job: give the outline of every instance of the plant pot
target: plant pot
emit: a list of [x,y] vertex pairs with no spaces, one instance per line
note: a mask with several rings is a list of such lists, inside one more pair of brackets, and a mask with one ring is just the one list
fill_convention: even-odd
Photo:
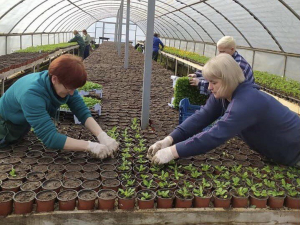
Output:
[[82,173],[78,171],[66,171],[64,174],[64,178],[67,179],[81,179],[82,177]]
[[151,190],[156,191],[158,188],[158,184],[154,181],[152,182],[151,187],[148,187],[143,184],[143,181],[141,181],[140,186],[142,190],[148,189]]
[[45,181],[44,181],[42,185],[42,189],[45,190],[52,190],[56,192],[56,193],[60,193],[59,192],[62,185],[61,181],[57,179],[50,179]]
[[116,191],[117,192],[119,188],[120,184],[120,181],[116,179],[106,179],[105,181],[104,179],[102,183],[103,189],[111,189]]
[[194,196],[192,196],[188,198],[183,198],[183,196],[181,196],[178,192],[178,190],[176,190],[175,193],[175,208],[188,208],[192,207],[192,204]]
[[208,192],[207,193],[203,193],[206,195],[202,197],[196,196],[194,193],[194,200],[193,204],[195,208],[202,208],[209,207],[210,202],[212,197],[212,194]]
[[118,177],[118,173],[114,171],[107,171],[103,170],[105,171],[101,171],[100,176],[101,176],[101,180],[110,179],[116,179]]
[[62,184],[63,189],[68,190],[72,190],[79,191],[81,187],[82,183],[82,181],[78,179],[67,179],[63,181]]
[[256,197],[252,194],[250,194],[250,205],[254,205],[257,208],[266,208],[267,204],[267,201],[269,197],[262,198],[258,198]]
[[248,192],[247,195],[244,197],[238,196],[236,192],[233,190],[230,191],[230,192],[232,196],[232,207],[235,208],[247,208],[248,206],[248,202],[249,196]]
[[117,196],[117,195],[116,191],[108,189],[103,189],[98,192],[98,209],[103,210],[113,210],[114,208],[115,200]]
[[26,171],[16,171],[15,174],[15,176],[10,175],[10,173],[8,173],[8,179],[11,180],[19,180],[23,182],[25,180],[26,176]]
[[39,181],[27,181],[27,182],[22,184],[20,187],[21,191],[35,191],[33,192],[38,193],[40,191],[42,183]]
[[16,193],[17,192],[20,190],[20,186],[22,185],[22,181],[18,180],[8,180],[3,182],[2,181],[1,188],[2,186],[2,191],[12,191]]
[[36,195],[35,192],[31,191],[20,191],[14,195],[14,213],[17,214],[24,214],[31,213],[33,208],[33,203]]
[[285,206],[289,208],[296,209],[300,209],[300,196],[296,197],[292,197],[288,195],[287,194],[285,201]]
[[83,182],[82,181],[81,188],[84,189],[93,190],[97,192],[98,192],[101,185],[101,181],[99,180],[87,180]]
[[97,197],[97,193],[93,190],[82,190],[78,192],[78,210],[93,210],[95,206],[95,200]]
[[[156,195],[154,191],[150,190],[141,190],[137,192],[137,196],[139,209],[153,209],[154,207],[154,202]],[[151,195],[151,198],[147,200],[143,200],[142,197],[143,197],[142,193],[147,193]]]
[[[215,191],[213,192],[214,202],[214,207],[217,208],[229,208],[230,206],[232,196],[230,196],[226,199],[220,198],[215,195]],[[230,195],[229,192],[228,195]]]
[[49,212],[54,211],[54,204],[57,197],[57,193],[55,191],[49,190],[39,192],[36,196],[36,204],[37,202],[36,212]]
[[28,181],[39,181],[43,182],[43,181],[45,178],[45,173],[43,172],[31,172],[27,174],[26,177]]
[[[172,208],[173,206],[174,196],[174,192],[171,190],[169,190],[169,194],[168,198],[164,198],[158,195],[158,191],[156,192],[157,200],[157,208]],[[166,189],[161,189],[164,190],[168,190]]]
[[117,193],[118,199],[118,209],[129,210],[133,210],[135,205],[135,201],[136,193],[130,198],[125,198],[122,196],[120,196],[120,192]]
[[112,171],[116,170],[116,169],[115,165],[111,164],[109,164],[103,163],[105,164],[101,164],[99,167],[101,172],[102,171]]
[[57,197],[57,198],[59,202],[59,210],[64,211],[70,211],[75,209],[76,205],[76,200],[78,196],[77,191],[73,190],[69,189],[71,190],[67,190],[60,192]]
[[100,175],[99,172],[95,171],[86,171],[82,173],[82,176],[83,180],[92,180],[99,179]]
[[150,173],[139,173],[135,174],[135,177],[138,182],[140,182],[144,179],[140,176],[147,175],[148,176],[147,180],[149,180],[153,179],[153,175]]
[[0,216],[6,216],[12,213],[13,207],[13,200],[14,192],[10,191],[1,191],[0,194]]
[[36,165],[32,165],[31,168],[31,173],[35,172],[42,173],[40,172],[46,173],[48,170],[48,165],[44,165],[38,164]]
[[86,164],[82,167],[84,172],[85,170],[86,172],[89,171],[97,171],[98,173],[99,169],[99,166],[96,164],[88,163]]
[[79,164],[74,164],[73,163],[65,165],[66,171],[70,171],[68,172],[73,171],[79,171],[83,170],[83,167]]
[[268,206],[273,209],[275,209],[282,208],[284,204],[284,200],[286,196],[281,197],[277,197],[269,196],[268,202]]

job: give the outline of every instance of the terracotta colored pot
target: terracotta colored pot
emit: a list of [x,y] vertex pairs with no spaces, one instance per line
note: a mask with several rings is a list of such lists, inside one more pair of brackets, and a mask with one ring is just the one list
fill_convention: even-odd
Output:
[[[14,210],[15,214],[24,214],[31,213],[33,208],[33,204],[35,197],[35,192],[31,191],[20,191],[14,195]],[[22,196],[26,196],[28,197],[26,201],[22,200]]]
[[78,196],[77,191],[69,189],[70,190],[67,190],[63,191],[58,194],[57,198],[59,202],[59,210],[63,211],[67,211],[74,210],[76,206],[76,200]]
[[78,210],[93,210],[95,206],[95,199],[97,198],[97,194],[94,190],[90,190],[84,189],[78,192]]
[[[153,209],[154,207],[154,202],[156,195],[154,191],[150,190],[139,190],[141,191],[137,192],[137,196],[139,209]],[[151,199],[147,200],[142,200],[142,193],[146,193],[145,192],[151,195]]]
[[226,199],[219,198],[215,195],[215,191],[213,192],[214,200],[214,207],[217,208],[229,208],[230,206],[232,196],[229,193],[227,194],[231,196],[230,197]]
[[289,208],[296,209],[300,209],[300,199],[299,195],[298,197],[292,197],[287,195],[286,199],[285,200],[285,206]]
[[212,197],[211,193],[209,196],[205,197],[200,197],[195,195],[194,198],[194,207],[197,208],[202,208],[209,207],[210,202]]
[[128,210],[133,210],[135,205],[135,201],[136,193],[130,198],[125,198],[121,197],[119,192],[117,193],[118,199],[118,207],[119,209]]
[[54,211],[54,204],[57,197],[57,193],[55,191],[49,190],[39,192],[36,196],[36,201],[37,205],[36,212],[49,212]]
[[62,186],[64,190],[72,190],[79,191],[81,189],[82,181],[78,179],[66,179],[68,180],[64,180],[62,183]]
[[52,190],[56,192],[56,193],[60,193],[59,192],[62,185],[61,181],[57,179],[50,179],[45,181],[44,181],[42,185],[42,189],[45,190]]
[[256,197],[251,194],[250,195],[250,205],[253,205],[257,207],[255,208],[266,208],[267,204],[268,197],[264,198],[261,199]]
[[172,208],[173,206],[174,195],[174,191],[173,191],[169,189],[163,189],[159,191],[164,191],[169,190],[169,196],[168,198],[164,198],[158,195],[158,191],[156,192],[157,200],[157,208]]
[[92,180],[86,180],[81,184],[81,188],[84,189],[90,189],[96,191],[94,192],[98,192],[100,188],[101,184],[101,181],[99,180],[95,180],[96,179]]
[[249,196],[248,192],[247,195],[245,197],[241,197],[237,195],[235,191],[231,190],[230,192],[232,196],[232,207],[235,208],[247,208],[248,206],[248,202]]
[[[111,189],[116,191],[117,192],[120,186],[120,181],[116,179],[106,179],[105,181],[104,179],[102,183],[103,189]],[[111,182],[114,182],[114,184],[111,184]]]
[[187,199],[184,199],[178,195],[178,190],[176,190],[175,193],[175,208],[188,208],[192,207],[192,204],[194,196],[191,197]]
[[38,193],[40,191],[42,183],[40,182],[42,181],[28,181],[24,183],[20,186],[21,191],[35,191],[33,192]]
[[277,197],[269,196],[268,203],[268,204],[270,208],[275,209],[282,208],[284,204],[284,201],[286,196],[282,197]]
[[117,192],[111,189],[103,189],[98,192],[98,209],[103,210],[113,210],[114,208],[115,200],[117,196]]
[[15,193],[11,191],[1,191],[0,194],[0,216],[5,216],[10,215],[13,209],[13,197]]

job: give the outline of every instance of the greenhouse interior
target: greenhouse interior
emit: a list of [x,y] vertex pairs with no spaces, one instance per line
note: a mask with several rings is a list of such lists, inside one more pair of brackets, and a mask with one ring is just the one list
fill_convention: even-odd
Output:
[[300,1],[293,0],[123,0],[0,0],[0,77],[1,81],[0,118],[0,224],[11,225],[71,225],[156,224],[251,225],[300,224]]

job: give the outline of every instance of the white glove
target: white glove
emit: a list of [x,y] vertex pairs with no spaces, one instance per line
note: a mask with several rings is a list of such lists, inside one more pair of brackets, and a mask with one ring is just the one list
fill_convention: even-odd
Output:
[[106,145],[111,153],[112,156],[113,152],[117,151],[118,147],[119,147],[119,143],[115,140],[107,135],[103,130],[97,137],[98,140],[101,144]]
[[168,136],[162,140],[158,141],[154,144],[149,147],[148,152],[147,154],[148,158],[152,158],[155,154],[157,151],[170,146],[172,145],[173,139],[171,136]]
[[155,152],[157,153],[153,156],[152,161],[154,164],[158,164],[158,165],[167,163],[174,159],[175,159],[175,158],[172,152],[171,147],[167,147],[167,148],[162,149],[157,152]]
[[87,150],[94,156],[98,158],[103,159],[110,155],[111,154],[107,146],[102,144],[100,144],[96,142],[94,142],[88,141],[88,146]]

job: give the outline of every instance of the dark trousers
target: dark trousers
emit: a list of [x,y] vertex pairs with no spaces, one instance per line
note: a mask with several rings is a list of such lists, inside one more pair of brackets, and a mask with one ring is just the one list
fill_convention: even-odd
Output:
[[84,58],[83,56],[84,59],[88,57],[90,53],[90,45],[86,45],[85,47],[84,54]]
[[157,61],[158,57],[158,51],[153,51],[152,58],[154,61]]

